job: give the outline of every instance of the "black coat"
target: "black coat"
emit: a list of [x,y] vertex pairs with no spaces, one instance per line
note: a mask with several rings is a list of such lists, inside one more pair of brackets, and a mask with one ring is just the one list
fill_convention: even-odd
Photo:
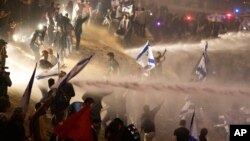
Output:
[[75,27],[75,33],[77,34],[81,34],[82,32],[82,24],[86,21],[88,21],[86,20],[90,17],[87,16],[83,18],[79,17],[78,17],[76,21],[75,25],[74,29]]

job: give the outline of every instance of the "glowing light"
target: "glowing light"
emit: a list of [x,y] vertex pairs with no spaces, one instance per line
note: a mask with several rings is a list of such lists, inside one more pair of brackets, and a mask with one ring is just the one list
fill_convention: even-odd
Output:
[[231,13],[227,13],[226,15],[229,19],[230,17],[231,19],[232,15]]
[[41,30],[42,30],[44,25],[40,23],[38,26],[38,29]]
[[151,16],[154,14],[151,12],[150,15]]
[[235,13],[239,13],[240,11],[237,7],[235,10]]
[[161,22],[158,21],[157,24],[157,26],[161,26]]
[[29,41],[29,37],[23,35],[19,33],[18,34],[14,34],[12,37],[13,41],[18,42],[23,42],[23,43],[27,41],[28,39]]
[[12,38],[16,43],[19,39],[19,36],[15,34],[14,34]]
[[232,13],[227,13],[226,16],[226,18],[230,20],[230,18],[231,20],[233,16]]
[[192,16],[186,16],[186,18],[185,18],[187,21],[191,21],[193,19]]

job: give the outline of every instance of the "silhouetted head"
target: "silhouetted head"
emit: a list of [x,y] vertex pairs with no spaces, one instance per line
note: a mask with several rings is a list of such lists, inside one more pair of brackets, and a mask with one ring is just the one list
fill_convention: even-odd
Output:
[[43,26],[42,30],[45,31],[47,30],[47,26]]
[[119,118],[115,118],[113,121],[118,129],[122,128],[124,126],[124,122]]
[[48,84],[49,88],[55,84],[55,80],[52,78],[51,77],[48,81]]
[[84,98],[84,104],[89,104],[89,105],[93,103],[94,103],[94,102],[93,98],[89,97],[88,96],[85,100]]
[[20,123],[24,123],[24,118],[25,116],[23,111],[21,107],[17,107],[17,109],[16,107],[11,117],[11,121],[19,122]]
[[47,49],[47,50],[49,54],[53,55],[53,50],[50,48]]
[[48,51],[47,50],[43,50],[42,52],[42,56],[44,56],[44,59],[47,60],[48,58]]
[[7,42],[5,40],[1,39],[0,40],[0,47],[8,45],[7,44]]
[[206,128],[202,128],[200,132],[200,136],[206,136],[208,134],[208,130]]
[[114,53],[112,52],[110,52],[106,54],[108,55],[108,56],[112,58],[114,58]]

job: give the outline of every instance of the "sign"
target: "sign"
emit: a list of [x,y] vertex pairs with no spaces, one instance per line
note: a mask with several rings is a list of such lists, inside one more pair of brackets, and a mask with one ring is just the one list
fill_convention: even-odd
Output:
[[250,125],[230,125],[230,141],[249,141],[250,139]]

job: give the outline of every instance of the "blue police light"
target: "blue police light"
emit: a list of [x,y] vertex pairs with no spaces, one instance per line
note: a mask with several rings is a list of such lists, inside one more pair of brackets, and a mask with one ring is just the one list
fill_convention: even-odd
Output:
[[157,26],[161,26],[161,22],[159,20],[157,23]]
[[239,13],[240,11],[241,10],[237,8],[233,11],[235,11],[235,13]]

